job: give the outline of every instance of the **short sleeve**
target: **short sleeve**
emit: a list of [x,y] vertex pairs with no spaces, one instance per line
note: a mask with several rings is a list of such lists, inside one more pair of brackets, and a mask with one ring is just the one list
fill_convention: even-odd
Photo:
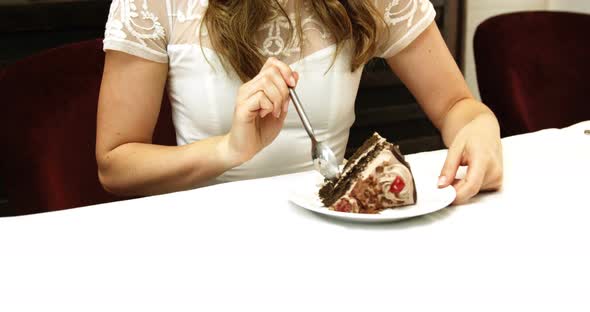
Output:
[[166,27],[169,25],[167,17],[166,1],[160,0],[113,0],[111,5],[109,14],[105,29],[105,37],[103,43],[103,50],[114,50],[123,52],[146,59],[162,63],[168,63],[167,47],[168,37],[168,30]]
[[429,0],[373,0],[376,8],[382,15],[387,27],[386,31],[379,39],[376,56],[384,58],[388,58],[393,56],[405,48],[417,38],[435,19],[436,13],[432,4]]

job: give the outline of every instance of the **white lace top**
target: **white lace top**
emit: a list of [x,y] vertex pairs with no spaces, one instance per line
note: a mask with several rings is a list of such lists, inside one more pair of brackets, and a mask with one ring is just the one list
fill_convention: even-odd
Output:
[[[207,39],[207,29],[199,27],[208,4],[208,0],[113,0],[105,32],[104,49],[121,51],[150,60],[169,64],[167,85],[171,102],[178,145],[186,144],[209,137],[225,134],[230,130],[236,95],[241,82],[234,72],[226,72]],[[299,38],[288,41],[289,24],[285,17],[278,15],[260,29],[258,46],[264,55],[276,57],[289,65],[300,74],[297,91],[319,139],[327,142],[339,158],[343,159],[350,128],[354,121],[354,105],[362,70],[350,71],[350,45],[346,46],[336,59],[334,65],[330,68],[335,47],[333,38],[314,15],[308,5],[308,0],[279,0],[288,14],[294,17],[295,1],[302,1],[303,50],[299,48]],[[310,143],[295,110],[291,107],[285,121],[284,128],[275,141],[248,162],[221,175],[215,182],[229,181],[296,172],[312,169]],[[433,22],[436,13],[429,0],[371,0],[382,14],[390,30],[387,39],[378,43],[378,57],[391,57],[411,43],[417,36]],[[199,37],[199,28],[203,33]]]

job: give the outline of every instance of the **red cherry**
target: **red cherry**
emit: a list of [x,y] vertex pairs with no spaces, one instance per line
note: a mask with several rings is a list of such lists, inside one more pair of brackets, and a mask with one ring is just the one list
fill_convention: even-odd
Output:
[[391,185],[389,191],[397,195],[403,191],[406,185],[403,179],[399,176],[397,176]]

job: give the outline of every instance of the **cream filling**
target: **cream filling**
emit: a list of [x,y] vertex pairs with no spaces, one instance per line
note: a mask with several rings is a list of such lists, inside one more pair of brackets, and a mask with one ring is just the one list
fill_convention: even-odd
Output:
[[[370,153],[379,145],[385,142],[387,140],[377,134],[376,134],[379,138],[377,142],[373,144],[373,145],[362,154],[352,163],[347,171],[343,172],[342,173],[342,177],[345,177],[351,170],[357,166],[359,162],[363,159]],[[334,186],[334,189],[341,181],[345,181],[347,179],[340,179]]]

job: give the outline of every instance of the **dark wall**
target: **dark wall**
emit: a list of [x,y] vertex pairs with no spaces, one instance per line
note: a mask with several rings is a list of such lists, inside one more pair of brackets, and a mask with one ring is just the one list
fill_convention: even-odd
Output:
[[0,44],[2,48],[0,52],[0,66],[4,66],[24,57],[45,49],[58,46],[64,44],[102,36],[104,32],[104,25],[109,11],[110,0],[71,0],[67,1],[61,0],[26,1],[1,0],[0,6]]
[[2,211],[6,208],[7,204],[6,194],[5,189],[5,185],[2,176],[0,176],[0,211]]

